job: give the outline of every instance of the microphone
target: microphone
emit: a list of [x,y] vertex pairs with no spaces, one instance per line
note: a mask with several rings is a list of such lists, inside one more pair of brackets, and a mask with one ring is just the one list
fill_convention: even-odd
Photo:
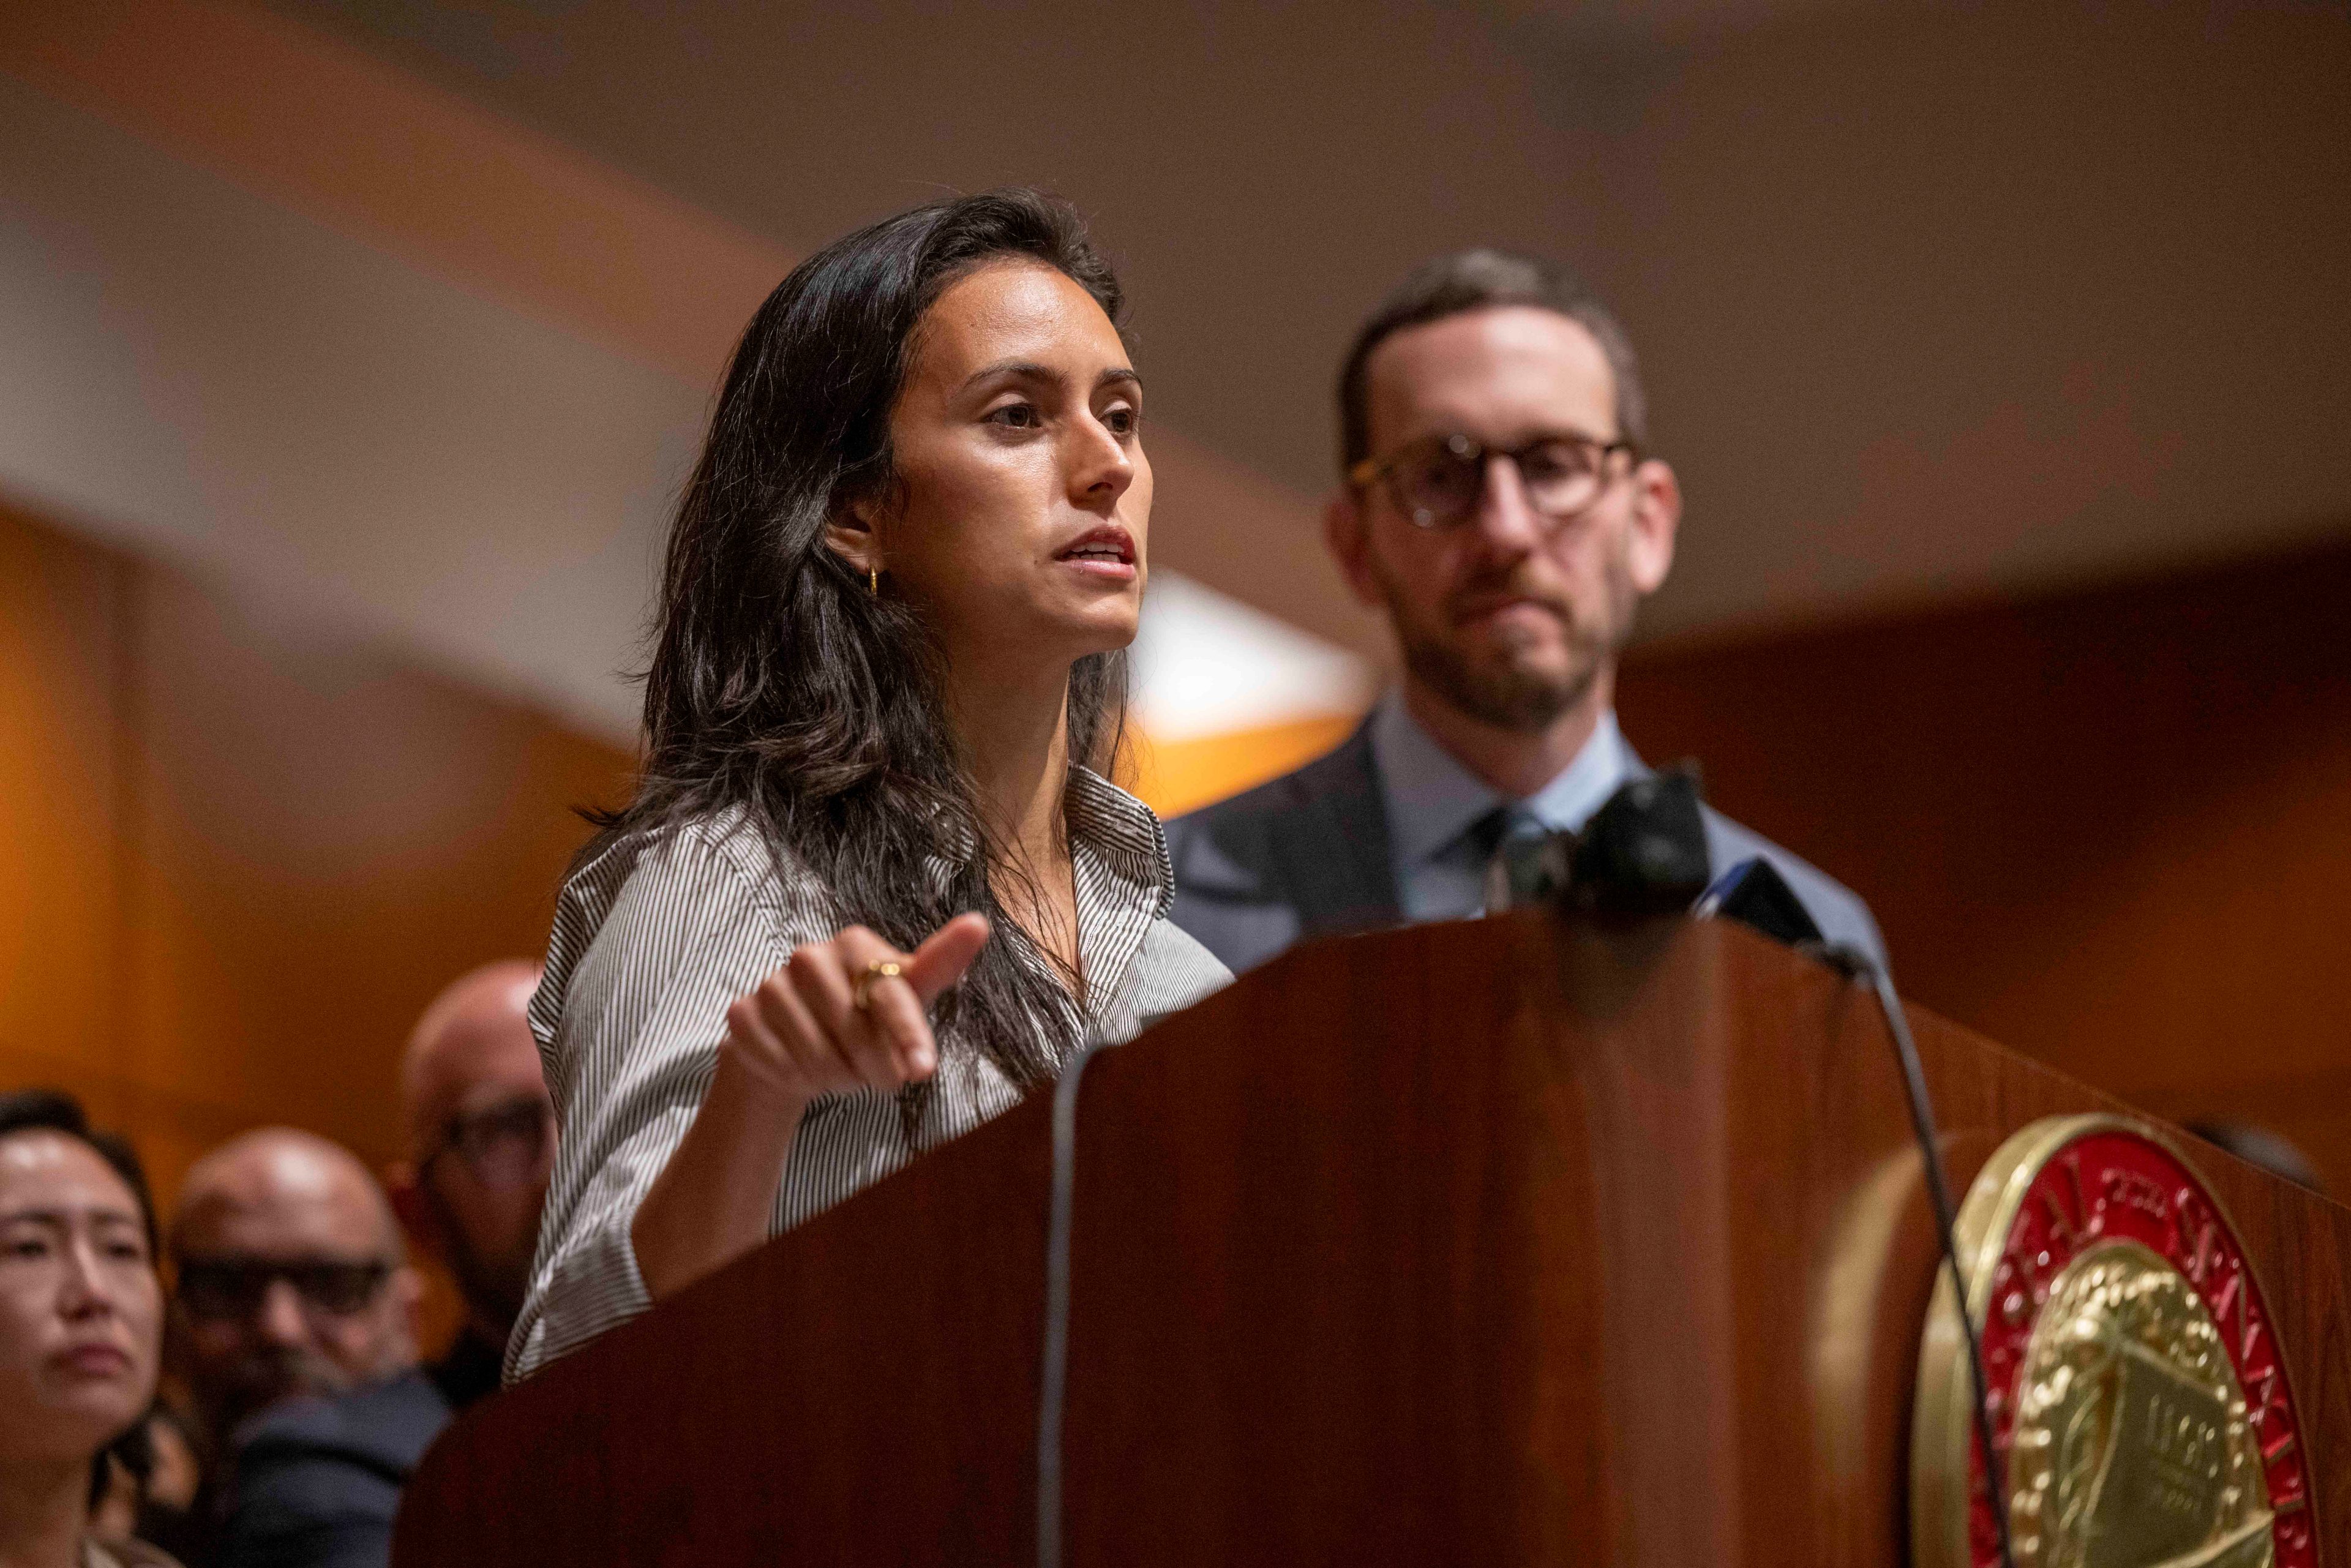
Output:
[[[1508,838],[1497,853],[1497,873],[1489,879],[1489,908],[1547,902],[1565,912],[1622,916],[1664,915],[1686,912],[1708,889],[1710,865],[1695,773],[1679,768],[1628,780],[1596,810],[1581,831]],[[1500,874],[1505,857],[1514,862]]]
[[1823,934],[1782,873],[1761,856],[1738,862],[1712,883],[1691,908],[1695,918],[1722,918],[1738,922],[1777,942],[1806,951],[1818,952],[1825,944]]
[[[1565,912],[1638,916],[1680,914],[1732,920],[1785,946],[1835,961],[1818,925],[1783,875],[1762,856],[1742,860],[1713,880],[1696,768],[1687,764],[1625,782],[1593,816],[1582,831],[1506,839],[1496,859],[1514,859],[1508,879],[1493,879],[1497,894],[1522,888]],[[1491,907],[1528,899],[1493,897]]]

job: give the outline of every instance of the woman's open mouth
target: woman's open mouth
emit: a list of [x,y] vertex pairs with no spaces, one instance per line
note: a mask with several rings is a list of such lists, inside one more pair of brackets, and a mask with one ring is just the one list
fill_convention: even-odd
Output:
[[1124,582],[1135,577],[1135,552],[1132,537],[1124,528],[1113,524],[1091,528],[1059,553],[1056,559],[1089,574]]

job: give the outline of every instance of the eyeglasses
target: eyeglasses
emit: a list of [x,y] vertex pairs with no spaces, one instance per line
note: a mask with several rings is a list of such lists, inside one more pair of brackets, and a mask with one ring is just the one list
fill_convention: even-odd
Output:
[[1531,507],[1553,521],[1573,517],[1595,502],[1617,472],[1612,461],[1620,451],[1638,461],[1638,446],[1625,439],[1608,442],[1576,434],[1548,434],[1510,449],[1494,448],[1466,435],[1456,434],[1416,441],[1383,458],[1368,458],[1351,468],[1348,478],[1360,488],[1384,481],[1395,507],[1416,526],[1426,529],[1449,528],[1468,519],[1476,510],[1493,458],[1505,458],[1514,466]]
[[427,1167],[443,1155],[455,1153],[477,1181],[491,1187],[511,1188],[528,1185],[543,1176],[552,1157],[555,1123],[552,1104],[543,1096],[521,1096],[449,1121],[440,1142],[421,1164]]
[[238,1254],[181,1258],[178,1271],[178,1298],[193,1317],[216,1322],[249,1319],[258,1311],[275,1281],[287,1281],[306,1307],[334,1316],[348,1316],[364,1310],[373,1301],[392,1270],[392,1264],[381,1260],[352,1261],[319,1259],[277,1259]]

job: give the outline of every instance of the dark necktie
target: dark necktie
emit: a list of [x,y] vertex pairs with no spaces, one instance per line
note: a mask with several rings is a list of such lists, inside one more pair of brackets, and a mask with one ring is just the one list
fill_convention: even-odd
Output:
[[1534,902],[1554,891],[1556,878],[1548,852],[1553,833],[1521,803],[1499,806],[1473,823],[1467,835],[1479,862],[1485,865],[1486,910],[1489,913]]

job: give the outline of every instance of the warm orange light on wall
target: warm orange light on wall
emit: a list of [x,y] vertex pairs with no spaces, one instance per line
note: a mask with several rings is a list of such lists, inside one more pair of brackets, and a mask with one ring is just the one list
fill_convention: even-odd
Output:
[[1132,732],[1134,753],[1130,788],[1165,819],[1216,801],[1288,772],[1340,744],[1360,721],[1359,716],[1343,713],[1210,736],[1155,741],[1139,728]]

